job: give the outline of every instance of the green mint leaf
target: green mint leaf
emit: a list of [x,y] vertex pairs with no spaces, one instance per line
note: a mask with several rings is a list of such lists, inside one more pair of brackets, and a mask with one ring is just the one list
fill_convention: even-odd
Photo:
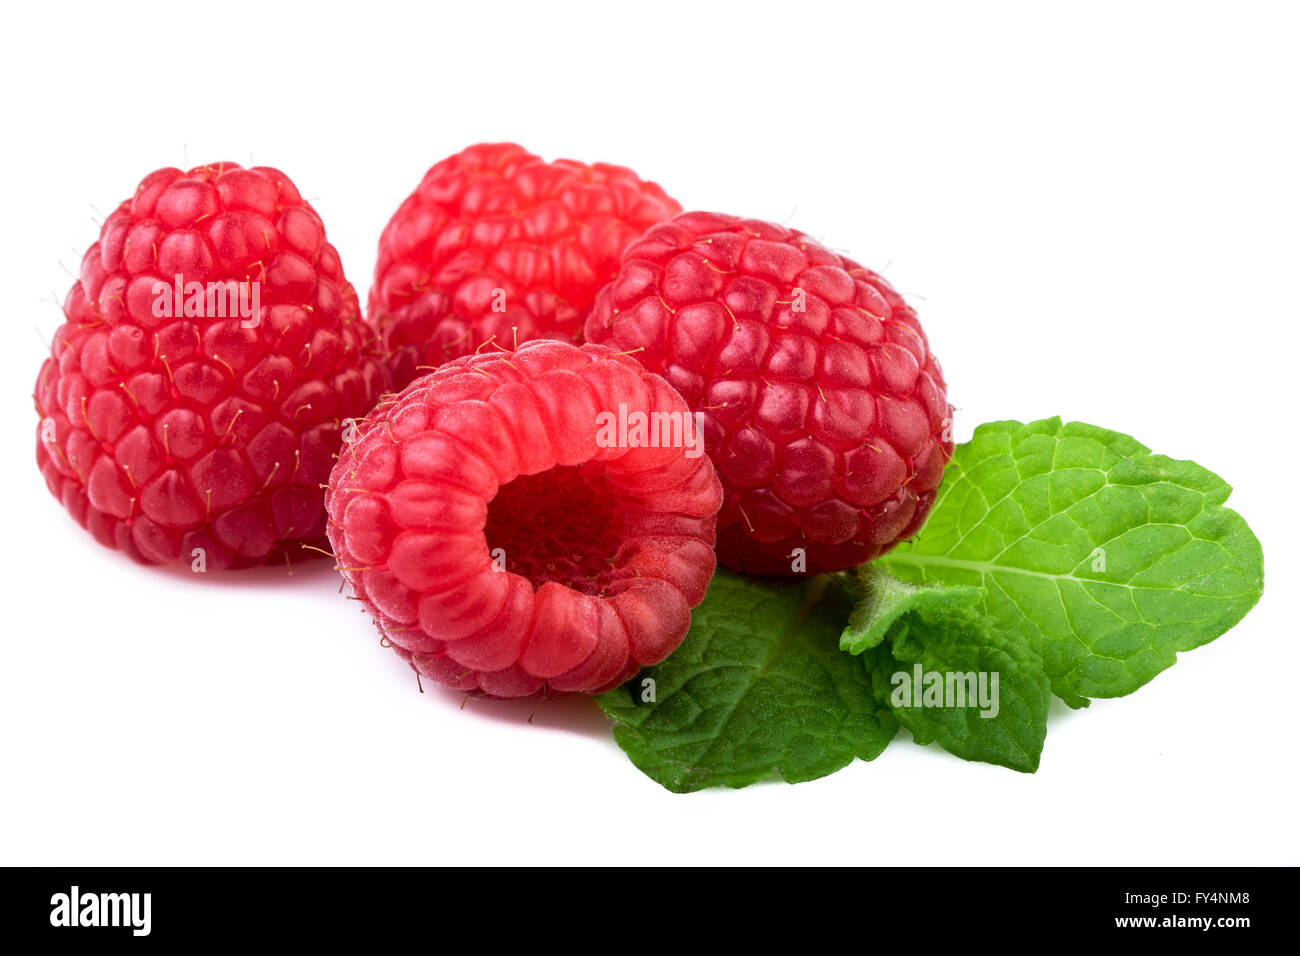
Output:
[[856,569],[859,598],[841,635],[840,644],[841,650],[857,655],[880,644],[896,620],[914,609],[944,605],[949,606],[978,603],[983,598],[984,591],[976,586],[947,587],[935,582],[910,583],[886,572],[878,565],[869,563]]
[[[973,602],[967,589],[932,589],[926,600],[915,601],[889,628],[888,639],[862,654],[878,699],[888,703],[901,724],[909,729],[918,745],[935,742],[962,759],[989,762],[1027,773],[1037,770],[1045,736],[1052,689],[1035,653],[1012,635],[999,634],[978,608],[978,588]],[[859,571],[865,587],[876,593],[890,590],[888,573],[869,564]]]
[[712,786],[742,787],[775,776],[794,784],[836,772],[857,757],[869,761],[881,753],[897,731],[897,721],[873,693],[871,678],[860,661],[839,651],[838,640],[852,603],[828,577],[790,583],[748,579],[719,569],[702,604],[693,611],[691,628],[682,645],[667,659],[622,686],[597,697],[599,705],[615,721],[614,738],[638,768],[672,792],[689,792]]
[[1054,692],[1072,706],[1086,706],[1089,697],[1118,697],[1133,691],[1176,662],[1176,654],[1209,642],[1236,624],[1259,599],[1263,586],[1263,558],[1259,543],[1241,516],[1223,506],[1231,487],[1198,464],[1155,455],[1131,437],[1085,424],[1049,419],[1031,423],[999,422],[980,426],[970,442],[957,448],[922,536],[879,559],[883,568],[908,581],[984,588],[983,610],[993,630],[1014,637],[1040,656]]
[[877,562],[856,568],[859,599],[841,638],[842,649],[862,656],[878,699],[889,704],[894,714],[920,745],[936,742],[959,757],[992,763],[1029,773],[1037,769],[1045,737],[1051,689],[1036,653],[1014,635],[999,634],[980,609],[984,591],[976,586],[946,587],[934,582],[908,583],[893,576]]

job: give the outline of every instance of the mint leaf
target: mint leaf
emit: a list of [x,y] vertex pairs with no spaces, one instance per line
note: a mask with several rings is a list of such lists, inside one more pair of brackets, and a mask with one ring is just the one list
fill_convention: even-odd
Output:
[[1045,737],[1051,690],[1036,654],[1015,636],[997,633],[980,609],[984,591],[974,586],[945,587],[933,582],[910,584],[893,577],[876,562],[856,569],[860,598],[841,639],[841,648],[862,656],[878,699],[891,705],[894,715],[920,745],[936,742],[955,755],[1031,773],[1037,769]]
[[856,573],[860,596],[841,635],[840,649],[855,655],[880,644],[895,621],[912,610],[943,605],[952,606],[978,603],[983,596],[983,590],[976,586],[947,587],[933,582],[910,583],[886,572],[875,563],[859,566]]
[[1239,621],[1263,593],[1263,558],[1259,543],[1241,516],[1223,506],[1231,487],[1198,464],[1155,455],[1131,437],[1089,425],[1050,419],[1030,423],[1000,422],[979,426],[971,442],[957,448],[922,536],[880,558],[882,568],[910,582],[984,587],[983,609],[993,630],[1017,639],[1041,658],[1053,691],[1072,706],[1086,706],[1089,697],[1116,697],[1132,692],[1176,661],[1176,654],[1211,641]]
[[[702,604],[693,611],[691,628],[682,645],[665,661],[646,670],[621,687],[597,696],[598,705],[616,722],[614,737],[638,768],[672,792],[688,792],[719,785],[741,787],[776,776],[793,784],[836,772],[857,757],[870,761],[882,752],[897,730],[895,718],[873,695],[871,679],[860,661],[839,651],[837,642],[851,606],[847,597],[825,577],[791,583],[747,579],[719,569]],[[652,688],[654,700],[643,699]]]
[[1011,636],[997,634],[974,605],[951,601],[942,601],[912,608],[891,627],[888,641],[866,651],[863,658],[878,698],[889,703],[897,719],[910,730],[917,744],[936,743],[963,759],[988,762],[1024,772],[1036,771],[1045,739],[1051,689],[1035,653]]

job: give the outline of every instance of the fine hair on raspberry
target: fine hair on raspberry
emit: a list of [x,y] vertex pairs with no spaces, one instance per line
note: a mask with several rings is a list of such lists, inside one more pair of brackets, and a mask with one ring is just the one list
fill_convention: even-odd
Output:
[[638,415],[691,423],[693,415],[666,381],[608,348],[537,340],[513,351],[493,349],[451,361],[378,406],[343,447],[326,493],[330,540],[341,571],[389,643],[420,674],[468,692],[507,698],[555,692],[595,692],[619,685],[642,667],[660,661],[680,644],[715,568],[715,519],[723,495],[714,468],[699,446],[627,439],[609,425]]
[[601,291],[585,326],[587,339],[632,354],[650,370],[663,375],[704,418],[706,444],[725,488],[725,502],[718,518],[718,559],[732,569],[761,574],[784,575],[840,570],[869,561],[918,532],[930,510],[952,449],[951,416],[944,379],[914,310],[880,276],[793,229],[766,222],[713,213],[691,211],[652,228],[625,251],[618,276]]
[[181,564],[195,571],[247,566],[301,554],[300,542],[324,543],[325,515],[320,487],[329,476],[344,419],[364,414],[388,385],[376,342],[319,216],[285,174],[275,169],[214,162],[185,172],[170,167],[152,173],[106,219],[64,304],[65,319],[36,381],[37,461],[51,492],[96,539],[142,562]]

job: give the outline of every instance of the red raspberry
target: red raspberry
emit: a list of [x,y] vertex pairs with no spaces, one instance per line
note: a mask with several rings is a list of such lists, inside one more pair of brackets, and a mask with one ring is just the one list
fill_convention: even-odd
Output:
[[653,228],[626,250],[618,277],[601,292],[586,325],[586,338],[634,353],[648,369],[664,375],[705,418],[706,445],[720,473],[726,498],[718,520],[719,561],[734,569],[764,574],[799,573],[796,548],[803,549],[807,573],[838,570],[871,560],[921,529],[953,447],[947,429],[951,414],[943,378],[914,312],[880,276],[830,251],[800,232],[765,222],[692,211]]
[[341,452],[326,495],[330,539],[341,570],[385,637],[418,673],[451,685],[503,698],[553,691],[593,692],[618,685],[644,666],[663,660],[682,640],[714,569],[715,517],[723,496],[714,469],[699,447],[693,457],[684,447],[618,447],[599,431],[602,413],[666,412],[690,416],[679,394],[634,361],[601,347],[539,341],[512,351],[494,351],[451,361],[378,408]]
[[52,493],[102,543],[145,563],[178,563],[207,568],[248,566],[267,559],[288,541],[323,538],[324,514],[321,492],[339,442],[340,419],[367,412],[386,383],[372,332],[361,319],[358,301],[318,215],[282,172],[221,162],[189,170],[163,169],[150,174],[107,219],[64,303],[65,319],[37,381],[34,401],[39,415],[37,460]]
[[417,375],[417,366],[432,366],[473,352],[490,339],[506,347],[539,337],[578,341],[584,319],[600,287],[615,275],[622,250],[648,227],[682,210],[654,183],[641,181],[629,168],[599,163],[590,166],[569,159],[548,163],[513,143],[475,145],[434,165],[396,212],[382,234],[368,311],[389,352],[395,387],[402,387]]

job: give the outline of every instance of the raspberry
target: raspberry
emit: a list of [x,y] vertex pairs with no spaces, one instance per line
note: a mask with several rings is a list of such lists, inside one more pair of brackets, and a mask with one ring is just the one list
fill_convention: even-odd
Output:
[[834,571],[871,560],[921,529],[953,447],[947,429],[951,414],[942,374],[913,311],[880,276],[830,251],[803,234],[771,223],[692,211],[653,228],[626,250],[618,277],[602,290],[585,327],[587,339],[634,353],[649,370],[662,374],[704,418],[707,449],[718,467],[726,498],[718,519],[718,559],[732,569],[764,574]]
[[434,165],[393,216],[382,234],[368,311],[389,352],[395,387],[402,387],[417,375],[418,366],[433,366],[473,352],[489,340],[508,347],[538,337],[578,341],[582,323],[600,287],[615,276],[622,249],[648,227],[682,210],[654,183],[642,181],[628,168],[600,163],[589,165],[566,159],[548,163],[515,144],[477,144]]
[[182,563],[197,569],[249,566],[269,559],[297,539],[323,541],[324,512],[320,486],[327,478],[339,443],[340,419],[368,411],[387,382],[372,332],[360,316],[359,303],[318,216],[281,171],[224,163],[152,172],[106,220],[64,304],[65,319],[36,383],[37,460],[51,492],[95,538],[143,563]]
[[455,687],[497,697],[519,697],[552,691],[591,692],[617,686],[643,666],[662,660],[681,642],[714,570],[715,519],[723,494],[708,457],[681,447],[623,447],[603,440],[598,425],[604,412],[690,414],[680,396],[658,376],[605,348],[540,340],[511,351],[492,351],[451,361],[378,408],[341,452],[326,494],[330,539],[341,570],[385,637],[418,673]]

